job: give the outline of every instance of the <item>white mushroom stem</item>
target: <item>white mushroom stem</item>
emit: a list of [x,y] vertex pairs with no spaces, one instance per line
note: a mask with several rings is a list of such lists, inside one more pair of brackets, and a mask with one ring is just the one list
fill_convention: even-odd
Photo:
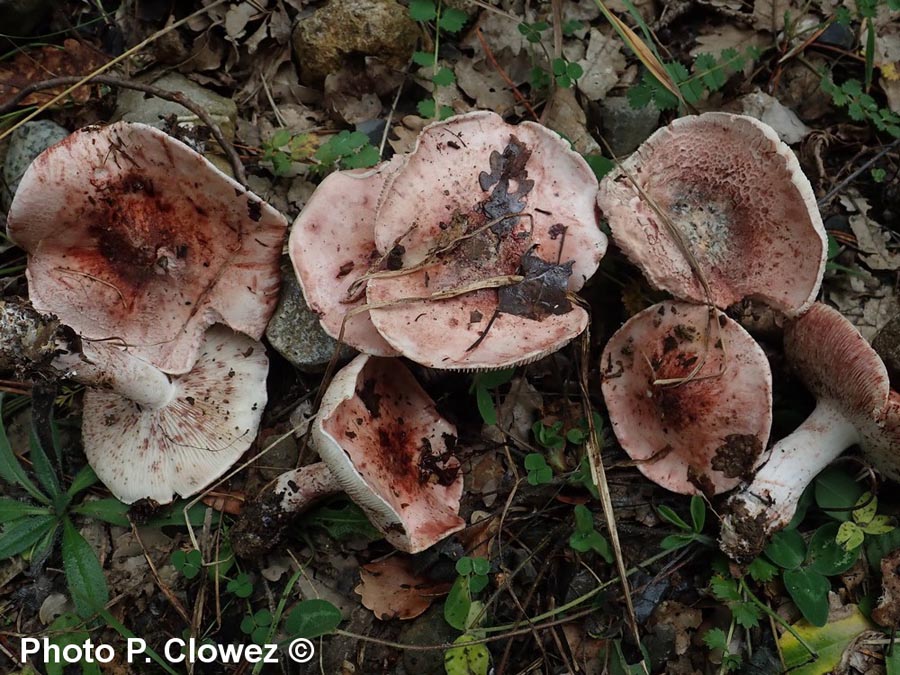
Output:
[[53,360],[52,365],[70,378],[85,385],[112,390],[138,404],[145,409],[158,410],[167,406],[175,397],[177,388],[167,375],[152,365],[125,352],[109,346],[101,349],[86,346],[84,354],[70,353],[62,354]]
[[752,483],[730,498],[726,507],[728,512],[722,522],[721,541],[723,550],[738,559],[751,558],[756,555],[772,533],[784,527],[791,521],[803,492],[816,476],[847,448],[861,440],[858,430],[831,400],[826,399],[819,402],[812,414],[792,433],[774,446],[768,461],[757,473]]
[[231,531],[232,546],[236,554],[242,557],[253,557],[261,555],[269,551],[296,515],[320,500],[344,491],[325,462],[320,462],[286,472],[264,488],[256,498],[245,506],[239,519]]

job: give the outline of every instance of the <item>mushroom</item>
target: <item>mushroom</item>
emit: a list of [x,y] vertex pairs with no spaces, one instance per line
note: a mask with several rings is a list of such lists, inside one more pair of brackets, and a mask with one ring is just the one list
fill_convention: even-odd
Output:
[[569,299],[595,271],[608,243],[600,230],[593,197],[598,183],[587,163],[558,134],[528,121],[512,127],[492,112],[474,112],[429,125],[419,136],[415,149],[387,180],[374,222],[375,243],[388,268],[371,276],[366,288],[371,319],[379,333],[399,353],[426,366],[448,369],[501,368],[534,360],[560,348],[584,330],[589,315]]
[[737,560],[750,560],[764,548],[771,534],[787,525],[791,520],[803,491],[819,472],[851,445],[858,444],[877,468],[893,479],[900,479],[900,460],[895,453],[900,445],[900,395],[891,389],[883,362],[854,326],[835,310],[817,302],[808,312],[788,325],[785,332],[785,353],[800,378],[817,399],[815,410],[796,430],[773,447],[768,460],[757,473],[750,484],[729,499],[721,533],[721,546],[726,553]]
[[352,310],[365,304],[365,292],[353,293],[351,289],[377,263],[379,256],[374,240],[375,211],[388,176],[402,165],[402,155],[397,155],[391,160],[369,170],[351,170],[332,173],[322,181],[292,226],[289,242],[289,253],[304,296],[310,308],[319,315],[322,328],[331,336],[364,353],[380,356],[393,356],[397,353],[376,330],[367,313],[361,312],[345,317]]
[[30,254],[27,272],[30,299],[37,310],[55,315],[85,340],[117,339],[127,345],[131,354],[170,374],[190,371],[208,325],[219,322],[258,340],[278,299],[279,259],[286,223],[280,214],[184,144],[147,125],[121,122],[105,127],[85,127],[42,153],[25,172],[7,216],[9,236]]
[[183,497],[200,491],[225,473],[253,442],[267,398],[265,382],[268,369],[268,361],[262,344],[217,324],[204,334],[195,365],[190,372],[170,378],[158,369],[126,352],[109,346],[91,346],[90,351],[102,365],[80,366],[75,356],[67,357],[73,378],[95,384],[85,393],[82,432],[85,453],[96,474],[117,498],[128,504],[146,497],[162,504],[172,502],[174,492]]
[[621,446],[646,477],[665,488],[683,494],[703,493],[709,496],[734,488],[757,464],[771,428],[771,373],[765,354],[741,326],[713,308],[668,300],[650,307],[630,318],[610,339],[602,355],[602,390],[615,434]]
[[708,283],[713,304],[723,309],[744,298],[760,299],[792,318],[801,314],[814,302],[823,276],[827,252],[826,237],[813,192],[794,155],[770,126],[749,117],[724,113],[707,113],[679,118],[653,134],[639,149],[601,182],[597,202],[608,219],[614,240],[629,258],[640,267],[652,285],[685,300],[707,303],[707,293],[683,249],[687,248]]
[[245,509],[231,536],[236,553],[243,556],[259,555],[272,547],[292,515],[309,506],[313,501],[342,490],[359,505],[391,544],[404,551],[417,553],[465,526],[458,513],[463,484],[458,461],[453,455],[456,438],[455,427],[439,415],[432,400],[403,365],[395,359],[359,355],[338,373],[327,388],[311,432],[312,443],[323,461],[282,475]]

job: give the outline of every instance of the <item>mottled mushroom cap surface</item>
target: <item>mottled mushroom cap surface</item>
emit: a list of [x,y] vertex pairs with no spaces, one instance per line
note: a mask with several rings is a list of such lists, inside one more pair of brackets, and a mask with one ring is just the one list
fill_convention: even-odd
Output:
[[455,427],[438,414],[433,402],[407,369],[398,360],[359,355],[337,374],[326,391],[312,432],[315,447],[347,494],[365,510],[373,524],[381,530],[392,545],[407,552],[419,552],[465,526],[458,513],[463,484],[458,461],[452,454],[456,438]]
[[266,380],[268,361],[262,344],[222,326],[215,326],[206,332],[194,367],[189,373],[174,377],[175,393],[168,405],[158,409],[144,407],[112,391],[90,388],[85,392],[83,422],[83,445],[89,462],[101,480],[117,498],[128,504],[147,497],[163,504],[171,502],[175,494],[185,498],[210,485],[236,462],[254,440],[267,399]]
[[[404,356],[431,367],[454,369],[500,368],[533,360],[562,347],[587,326],[587,313],[564,298],[567,291],[577,291],[595,271],[608,243],[599,228],[594,198],[597,182],[588,164],[555,133],[533,122],[510,126],[494,113],[478,111],[427,126],[402,168],[389,178],[375,222],[375,243],[394,269],[408,269],[427,261],[426,268],[402,275],[372,279],[366,288],[373,321],[379,332]],[[480,285],[484,280],[522,273],[530,285],[499,291],[490,287],[437,300],[432,296]],[[462,242],[436,257],[432,253],[454,241]],[[412,298],[431,298],[423,302],[408,302]]]
[[804,315],[787,326],[785,333],[785,352],[790,362],[808,389],[819,400],[828,399],[859,432],[861,447],[879,470],[894,479],[900,479],[900,393],[891,390],[888,373],[883,361],[857,329],[835,309],[822,303],[816,303]]
[[[708,307],[678,302],[662,302],[634,315],[609,341],[602,355],[602,388],[614,432],[620,444],[648,479],[676,493],[714,495],[730,489],[746,478],[759,463],[770,432],[772,416],[770,367],[762,350],[738,324],[717,311],[711,318]],[[654,384],[659,380],[687,378],[703,362],[693,378],[679,384]]]
[[8,224],[9,237],[29,252],[28,276],[30,297],[37,310],[53,313],[85,339],[123,339],[131,353],[172,374],[190,371],[206,328],[217,321],[259,339],[278,299],[280,253],[287,223],[279,213],[184,144],[148,125],[123,123],[82,129],[41,154],[25,173],[10,210]]
[[[331,174],[322,181],[292,226],[289,242],[289,254],[307,303],[319,316],[323,330],[336,339],[340,336],[345,315],[366,302],[364,288],[352,296],[347,295],[350,287],[376,264],[380,257],[374,242],[375,212],[387,178],[402,165],[402,156],[398,156],[372,170],[340,171]],[[361,312],[347,318],[342,341],[364,353],[381,356],[393,356],[397,353],[376,330],[367,312]]]
[[794,154],[768,125],[749,117],[724,113],[708,113],[680,118],[653,134],[639,149],[601,182],[597,202],[608,219],[615,242],[656,287],[693,302],[706,302],[705,292],[667,223],[647,201],[652,201],[678,230],[708,280],[715,305],[723,309],[746,297],[760,299],[789,316],[800,315],[815,300],[825,268],[827,240],[813,191]]

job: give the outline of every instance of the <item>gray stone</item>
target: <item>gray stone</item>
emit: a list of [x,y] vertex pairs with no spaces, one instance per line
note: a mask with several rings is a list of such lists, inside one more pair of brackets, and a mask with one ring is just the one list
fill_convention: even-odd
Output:
[[47,120],[26,122],[12,133],[2,169],[2,186],[0,186],[0,204],[5,212],[8,209],[23,174],[34,159],[46,149],[69,135],[69,131],[54,122]]
[[[458,636],[453,628],[449,626],[443,616],[443,608],[441,603],[437,603],[419,617],[412,621],[404,623],[398,640],[405,644],[422,645],[429,645],[453,642]],[[410,674],[423,675],[436,675],[444,673],[444,653],[438,650],[430,651],[407,650],[403,652],[403,672]]]
[[46,16],[52,6],[52,2],[48,0],[0,0],[0,18],[2,18],[2,32],[13,37],[28,37],[41,20]]
[[608,97],[600,102],[601,110],[601,117],[604,136],[616,156],[628,155],[632,152],[658,128],[660,112],[652,103],[642,108],[633,109],[626,97]]
[[[147,83],[164,90],[182,93],[186,98],[203,108],[218,125],[228,140],[233,140],[235,131],[237,116],[237,107],[234,101],[202,87],[179,73],[171,72]],[[194,114],[179,104],[148,95],[142,92],[123,89],[118,96],[113,121],[123,120],[130,122],[138,122],[162,128],[164,118],[174,114],[180,125],[195,125],[201,122]]]
[[[338,345],[337,341],[328,335],[321,327],[317,315],[308,306],[290,263],[282,265],[282,284],[280,300],[274,314],[267,327],[266,335],[271,345],[286,359],[297,368],[305,372],[319,372],[325,368]],[[345,346],[342,351],[342,356],[348,355],[352,352]]]
[[297,23],[292,36],[292,41],[303,81],[310,84],[320,84],[328,74],[338,72],[345,64],[347,57],[377,56],[390,67],[403,68],[412,54],[419,36],[418,25],[409,17],[407,9],[394,0],[330,0],[324,6]]

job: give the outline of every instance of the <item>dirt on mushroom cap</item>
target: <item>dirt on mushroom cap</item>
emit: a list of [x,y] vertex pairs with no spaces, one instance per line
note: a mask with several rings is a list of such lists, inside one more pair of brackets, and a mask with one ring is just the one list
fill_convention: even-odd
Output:
[[[597,201],[609,220],[615,241],[632,261],[639,266],[653,285],[685,300],[706,302],[704,289],[665,221],[678,229],[709,285],[715,305],[723,309],[745,297],[759,298],[788,315],[799,315],[814,301],[825,269],[826,236],[811,187],[792,152],[769,126],[748,117],[723,113],[708,113],[681,118],[654,133],[633,155],[602,181]],[[666,216],[661,219],[649,201]]]
[[171,374],[190,370],[205,328],[217,320],[258,339],[275,305],[280,281],[278,263],[286,223],[281,215],[214,167],[199,154],[155,128],[138,124],[119,123],[106,127],[90,127],[75,133],[37,158],[25,174],[9,213],[9,235],[29,252],[29,295],[36,309],[53,313],[86,339],[120,338],[135,354]]
[[[497,285],[507,286],[525,279],[503,281],[510,275],[519,276],[529,255],[566,270],[564,283],[553,293],[578,290],[595,270],[606,248],[606,237],[600,232],[591,198],[597,182],[586,163],[553,133],[535,124],[506,125],[496,114],[477,112],[432,125],[425,130],[403,168],[390,178],[374,225],[376,243],[382,253],[396,251],[396,267],[417,269],[406,274],[371,279],[367,291],[373,321],[381,334],[404,355],[426,365],[441,368],[497,368],[532,360],[561,347],[587,326],[587,314],[579,307],[566,307],[566,311],[542,313],[540,317],[514,313],[499,306]],[[441,300],[432,296],[464,288],[471,289],[492,280],[498,283]],[[420,298],[424,301],[409,304],[410,298]]]
[[711,320],[708,307],[677,302],[663,302],[634,315],[610,340],[602,356],[603,391],[614,431],[621,445],[648,478],[674,492],[716,494],[735,487],[758,464],[771,427],[771,374],[763,351],[740,326],[718,312]]

